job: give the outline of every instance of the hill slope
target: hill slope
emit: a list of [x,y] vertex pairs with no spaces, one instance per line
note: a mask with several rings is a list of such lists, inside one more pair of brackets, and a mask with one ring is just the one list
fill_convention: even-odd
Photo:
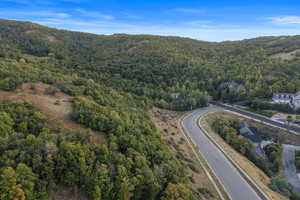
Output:
[[[147,96],[157,100],[163,99],[168,101],[169,93],[181,91],[187,95],[200,90],[203,96],[207,91],[216,98],[221,97],[215,92],[221,82],[232,81],[244,84],[247,92],[239,96],[264,97],[270,96],[273,91],[283,91],[294,92],[299,90],[299,52],[287,60],[272,59],[281,53],[288,53],[300,49],[300,36],[288,37],[266,37],[234,42],[210,43],[185,38],[142,35],[116,35],[106,36],[52,29],[27,22],[20,22],[1,20],[0,25],[1,48],[0,56],[19,60],[29,55],[37,59],[51,59],[44,68],[51,71],[59,71],[70,74],[76,74],[80,77],[90,78],[119,90]],[[199,93],[193,96],[201,96]]]
[[[52,86],[50,93],[62,92],[68,94],[72,99],[72,110],[69,117],[75,122],[96,131],[106,134],[105,141],[101,145],[93,144],[87,136],[79,130],[69,133],[64,130],[56,130],[41,110],[27,102],[0,101],[0,166],[2,174],[0,178],[0,199],[9,199],[11,195],[26,196],[27,200],[46,197],[49,191],[62,187],[77,188],[88,197],[96,199],[166,199],[182,198],[191,200],[202,197],[199,193],[188,188],[189,181],[182,166],[173,156],[150,120],[147,111],[153,105],[180,110],[207,105],[209,95],[217,99],[241,100],[270,96],[273,91],[285,91],[294,92],[300,90],[300,79],[299,56],[296,50],[300,48],[300,37],[266,37],[234,42],[211,43],[184,38],[141,35],[117,35],[105,36],[53,29],[28,22],[0,20],[0,90],[16,93],[16,89],[24,83],[41,82]],[[236,91],[230,87],[224,90],[219,86],[226,83],[240,84],[242,89]],[[180,99],[170,97],[170,93],[180,93]],[[287,59],[281,60],[277,58],[296,52]],[[13,177],[12,182],[6,187],[9,177]]]

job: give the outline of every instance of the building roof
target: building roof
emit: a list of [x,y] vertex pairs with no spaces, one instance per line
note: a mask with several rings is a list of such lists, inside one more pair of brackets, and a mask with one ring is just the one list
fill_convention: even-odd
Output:
[[245,122],[241,122],[239,125],[239,127],[240,129],[246,127],[248,127],[248,124]]
[[249,127],[249,125],[245,122],[241,122],[239,125],[239,132],[241,135],[255,143],[257,143],[261,141],[262,140],[260,135],[256,128],[254,127]]
[[298,99],[296,100],[300,99],[300,92],[298,92],[294,95],[294,99]]
[[289,93],[274,93],[273,95],[273,99],[286,99],[287,100],[295,96],[295,94]]
[[178,98],[180,98],[178,97],[182,94],[178,92],[179,93],[172,93],[170,94],[171,98],[176,98],[174,99]]

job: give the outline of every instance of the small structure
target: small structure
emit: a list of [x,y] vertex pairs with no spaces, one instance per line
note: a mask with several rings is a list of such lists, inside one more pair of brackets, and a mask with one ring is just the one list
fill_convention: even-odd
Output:
[[249,128],[248,124],[245,122],[241,122],[239,125],[239,131],[241,135],[254,135],[250,129]]
[[222,90],[226,89],[228,88],[233,90],[237,92],[238,92],[243,88],[245,88],[243,84],[240,84],[236,82],[232,81],[231,82],[227,81],[228,82],[223,82],[220,84],[218,88]]
[[253,146],[253,151],[262,158],[265,159],[267,159],[267,157],[264,152],[263,148],[265,144],[269,143],[269,141],[263,140],[260,134],[256,129],[255,127],[249,127],[249,125],[245,122],[243,122],[239,124],[239,134],[248,139],[252,142]]
[[170,96],[172,99],[178,99],[181,95],[181,93],[171,93]]
[[240,135],[241,135],[255,143],[257,143],[261,142],[262,139],[261,139],[260,135],[254,127],[249,127],[249,125],[245,122],[241,122],[239,125],[239,131]]
[[299,109],[300,107],[300,92],[299,92],[295,94],[293,98],[292,103],[294,107],[294,109]]

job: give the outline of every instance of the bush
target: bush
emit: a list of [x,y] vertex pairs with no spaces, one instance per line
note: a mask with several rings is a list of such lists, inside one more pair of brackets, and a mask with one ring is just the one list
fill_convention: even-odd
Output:
[[272,164],[271,171],[272,169],[273,173],[278,173],[281,161],[282,155],[282,148],[280,144],[269,144],[264,147],[264,151],[267,156],[269,160]]
[[294,196],[293,191],[293,186],[286,181],[285,179],[277,178],[273,178],[270,183],[269,186],[273,191],[278,192],[283,195],[289,197],[290,197]]
[[276,110],[282,112],[292,113],[293,111],[293,109],[287,104],[274,104],[265,102],[255,101],[250,101],[245,104],[254,110],[259,110],[257,111],[266,110]]
[[11,91],[16,89],[21,83],[21,81],[20,80],[16,78],[17,79],[11,78],[6,78],[2,80],[0,80],[0,90]]
[[300,168],[300,150],[296,150],[295,153],[295,162],[296,168],[299,172]]
[[59,89],[52,86],[49,86],[49,87],[45,89],[44,93],[47,95],[55,95],[58,91],[59,93]]

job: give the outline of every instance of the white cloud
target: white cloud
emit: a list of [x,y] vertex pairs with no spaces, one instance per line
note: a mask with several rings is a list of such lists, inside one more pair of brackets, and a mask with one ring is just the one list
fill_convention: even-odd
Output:
[[97,29],[106,30],[104,29],[111,30],[115,30],[116,28],[123,29],[121,28],[128,29],[135,27],[136,25],[129,24],[125,23],[120,23],[112,21],[102,20],[81,20],[69,19],[49,18],[44,18],[46,19],[36,20],[33,22],[48,26],[51,26],[60,25],[57,27],[62,28],[66,28],[74,30],[78,30],[83,31],[87,29],[92,27]]
[[169,25],[169,26],[157,24],[145,24],[123,23],[118,22],[114,21],[89,20],[87,21],[83,20],[61,19],[44,19],[46,20],[34,21],[41,24],[50,26],[58,28],[76,30],[74,31],[88,32],[98,34],[112,34],[116,33],[139,34],[148,34],[170,36],[176,36],[187,37],[201,40],[210,41],[238,40],[257,37],[262,36],[272,36],[291,35],[300,34],[300,29],[272,28],[262,28],[257,27],[241,28],[213,26],[198,26],[188,26],[183,24]]
[[[141,23],[140,20],[127,20],[127,22],[123,22],[116,19],[112,16],[103,14],[104,13],[79,9],[70,11],[73,15],[69,14],[69,12],[61,12],[58,10],[46,11],[48,10],[35,11],[6,10],[0,9],[0,18],[5,18],[21,20],[30,20],[37,23],[48,26],[58,28],[100,34],[112,34],[116,33],[139,34],[147,34],[177,36],[187,37],[202,40],[212,41],[237,40],[262,36],[291,35],[300,34],[300,26],[296,27],[280,26],[265,26],[265,27],[258,25],[254,27],[250,26],[235,26],[208,20],[201,20],[179,21],[172,21],[172,20],[165,22],[162,20],[158,22],[147,22]],[[278,17],[268,18],[269,22],[271,21],[277,24],[300,24],[300,17],[294,16],[284,16],[282,17]]]
[[71,17],[71,15],[67,13],[55,13],[55,16],[65,18]]
[[35,11],[16,11],[4,10],[0,10],[0,17],[6,18],[10,17],[19,18],[27,18],[46,17],[66,18],[72,17],[71,16],[71,14],[66,13],[62,12],[46,11],[47,10]]
[[113,20],[114,18],[114,17],[110,15],[106,15],[100,12],[91,11],[79,8],[80,9],[76,9],[77,12],[84,16],[89,17],[96,18],[100,18],[108,20]]
[[203,9],[187,8],[176,8],[172,10],[179,13],[192,14],[205,14],[206,12],[207,11]]
[[28,6],[46,5],[54,5],[58,3],[50,0],[41,0],[43,1],[39,0],[1,0],[1,1],[14,3],[17,4]]
[[10,2],[19,4],[30,5],[40,5],[38,4],[45,5],[45,4],[48,5],[50,4],[53,5],[57,4],[61,2],[76,3],[83,3],[88,1],[90,0],[59,0],[55,1],[47,0],[0,0],[6,2]]
[[2,0],[5,2],[10,2],[20,4],[26,4],[24,5],[30,4],[30,1],[26,0]]
[[297,24],[300,25],[300,16],[277,16],[279,17],[274,17],[270,18],[272,23],[279,25],[284,25],[295,24],[293,25]]
[[193,27],[204,28],[211,28],[215,27],[212,23],[212,21],[206,20],[195,20],[191,21],[187,21],[182,24]]

